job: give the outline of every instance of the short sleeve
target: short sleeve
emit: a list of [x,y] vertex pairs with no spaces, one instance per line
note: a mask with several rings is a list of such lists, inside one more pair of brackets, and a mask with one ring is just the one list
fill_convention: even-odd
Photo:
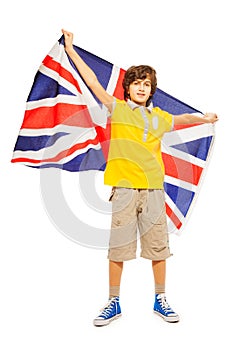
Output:
[[117,103],[119,100],[118,99],[114,97],[114,99],[112,103],[112,111],[113,112],[109,113],[108,117],[112,117],[113,114],[116,107]]
[[163,125],[164,132],[169,132],[173,130],[174,126],[174,115],[173,115],[168,112],[163,110],[158,107],[155,107],[153,110],[154,112],[160,116],[162,125]]

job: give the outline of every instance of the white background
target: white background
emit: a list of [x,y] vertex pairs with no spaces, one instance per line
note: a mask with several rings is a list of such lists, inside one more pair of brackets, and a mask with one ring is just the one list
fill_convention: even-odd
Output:
[[[1,139],[1,231],[0,254],[0,348],[4,350],[13,349],[45,349],[130,349],[136,346],[147,349],[177,349],[232,348],[232,212],[231,197],[232,193],[231,152],[233,58],[232,53],[232,9],[230,0],[162,1],[122,1],[112,2],[104,0],[94,1],[31,1],[7,1],[0,12],[1,34]],[[213,155],[197,203],[181,236],[171,236],[171,249],[174,256],[168,260],[167,283],[168,300],[174,309],[180,314],[181,320],[179,324],[167,324],[152,313],[154,288],[150,262],[139,258],[125,264],[121,290],[121,302],[123,317],[108,327],[96,328],[92,325],[92,320],[106,301],[108,294],[108,275],[106,251],[87,248],[73,242],[60,233],[48,218],[41,199],[39,171],[10,163],[13,149],[23,118],[26,100],[36,72],[42,60],[61,35],[62,27],[74,32],[75,44],[124,68],[134,64],[151,64],[158,72],[158,85],[161,89],[204,112],[211,111],[216,112],[220,119],[216,126],[216,140]],[[76,174],[65,174],[65,181],[72,186],[71,191],[78,191],[75,185]]]

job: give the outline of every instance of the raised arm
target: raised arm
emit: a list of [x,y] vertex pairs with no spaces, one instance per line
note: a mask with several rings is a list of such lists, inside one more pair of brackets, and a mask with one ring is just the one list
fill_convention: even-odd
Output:
[[175,125],[182,124],[186,124],[205,123],[216,123],[214,122],[218,121],[218,116],[214,113],[206,113],[205,115],[201,116],[197,116],[192,114],[188,114],[174,115],[174,123]]
[[67,53],[73,62],[87,85],[93,92],[96,96],[108,109],[111,114],[112,110],[112,107],[114,99],[115,98],[111,95],[107,93],[107,92],[102,86],[99,82],[94,72],[90,68],[82,59],[74,49],[73,46],[73,34],[63,29],[62,28],[62,32],[64,36],[65,40],[65,49]]

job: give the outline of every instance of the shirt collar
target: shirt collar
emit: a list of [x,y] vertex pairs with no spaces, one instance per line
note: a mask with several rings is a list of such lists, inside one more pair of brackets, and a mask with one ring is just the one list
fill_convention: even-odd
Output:
[[[129,99],[127,101],[128,106],[133,110],[137,108],[139,108],[143,106],[141,106],[134,102]],[[152,101],[149,106],[145,107],[143,107],[143,108],[147,109],[151,114],[153,107]]]

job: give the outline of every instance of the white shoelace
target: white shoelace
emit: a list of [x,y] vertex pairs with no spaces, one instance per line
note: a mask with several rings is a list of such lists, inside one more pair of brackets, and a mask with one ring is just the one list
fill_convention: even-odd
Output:
[[166,312],[171,312],[175,313],[174,312],[171,308],[166,300],[166,299],[165,295],[161,295],[158,299],[159,302],[163,310],[166,310]]
[[101,316],[108,316],[111,312],[112,311],[114,306],[113,299],[110,299],[107,303],[100,311],[101,312]]

